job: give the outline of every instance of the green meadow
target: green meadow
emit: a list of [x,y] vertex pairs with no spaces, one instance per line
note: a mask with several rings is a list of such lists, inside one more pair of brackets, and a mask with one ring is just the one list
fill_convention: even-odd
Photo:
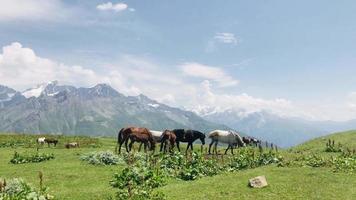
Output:
[[[356,173],[347,171],[335,171],[332,165],[326,164],[320,167],[310,166],[310,160],[306,161],[305,165],[295,159],[302,154],[328,157],[337,155],[337,153],[328,153],[324,151],[326,142],[330,139],[342,144],[343,149],[356,149],[356,131],[349,131],[315,139],[290,149],[278,150],[287,164],[274,164],[266,166],[232,172],[224,172],[214,176],[201,178],[191,181],[184,181],[180,179],[171,178],[166,185],[155,189],[165,194],[167,199],[322,199],[356,199]],[[55,147],[49,147],[45,145],[38,150],[41,153],[51,153],[55,154],[55,159],[38,163],[13,164],[9,162],[16,151],[20,154],[36,153],[38,148],[34,141],[38,136],[0,134],[0,177],[9,179],[19,177],[34,186],[39,187],[38,174],[40,170],[44,175],[44,185],[49,187],[49,192],[57,199],[74,199],[79,200],[106,199],[115,195],[116,189],[110,186],[110,181],[115,173],[123,169],[124,165],[106,166],[91,165],[79,159],[81,155],[95,151],[114,151],[116,144],[114,138],[93,138],[66,136],[59,137],[60,143]],[[261,189],[253,189],[248,186],[248,179],[265,174],[269,185]],[[84,143],[79,148],[64,149],[64,142],[77,141]]]

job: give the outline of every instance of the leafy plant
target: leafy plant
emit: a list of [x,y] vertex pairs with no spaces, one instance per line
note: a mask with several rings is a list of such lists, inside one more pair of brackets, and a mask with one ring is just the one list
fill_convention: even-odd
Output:
[[45,161],[50,160],[55,158],[54,155],[55,154],[40,153],[36,152],[35,154],[28,154],[22,155],[17,152],[15,152],[13,157],[10,161],[10,163],[15,164],[32,163],[36,163]]
[[112,152],[108,151],[102,151],[100,152],[92,152],[81,156],[81,160],[86,161],[90,164],[97,165],[115,165],[119,164],[120,160],[119,157]]
[[42,188],[39,190],[37,190],[31,186],[23,180],[19,178],[15,178],[13,179],[8,180],[2,179],[0,179],[0,200],[48,200],[53,199],[55,198],[51,195],[47,193],[47,188]]
[[326,144],[326,147],[325,151],[328,152],[341,152],[343,151],[341,143],[338,143],[338,145],[335,145],[335,141],[333,139],[331,142],[330,138]]

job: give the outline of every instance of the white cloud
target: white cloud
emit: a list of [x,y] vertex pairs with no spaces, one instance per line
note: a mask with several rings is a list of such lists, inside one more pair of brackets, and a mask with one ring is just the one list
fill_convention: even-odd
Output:
[[201,64],[199,63],[191,62],[189,63],[184,63],[181,67],[182,71],[188,76],[197,77],[205,79],[212,80],[218,83],[220,87],[226,87],[238,85],[239,81],[233,78],[227,74],[221,69],[217,67],[214,67]]
[[[345,97],[345,104],[338,104],[334,102],[321,102],[317,105],[300,105],[283,98],[265,99],[255,97],[245,93],[239,94],[233,94],[225,92],[226,90],[220,87],[212,87],[212,84],[225,85],[236,85],[238,81],[229,76],[220,68],[208,66],[196,63],[186,63],[175,68],[166,68],[150,59],[129,55],[121,56],[118,62],[106,65],[98,71],[83,66],[75,65],[70,66],[56,61],[38,56],[32,49],[23,47],[20,43],[14,43],[3,47],[2,54],[0,51],[0,84],[6,85],[18,90],[23,90],[37,84],[54,80],[58,80],[62,84],[67,84],[78,86],[90,87],[100,83],[105,83],[109,84],[120,92],[129,95],[137,95],[142,93],[161,102],[174,106],[184,107],[197,112],[204,113],[214,111],[224,111],[228,109],[239,111],[243,115],[247,115],[254,112],[267,111],[281,116],[296,117],[319,120],[348,120],[356,117],[356,92],[351,93]],[[196,83],[194,77],[203,79],[201,83]]]
[[50,20],[57,19],[61,17],[65,11],[62,7],[60,0],[0,0],[0,21],[24,20]]
[[235,44],[235,45],[239,43],[239,41],[235,36],[233,33],[223,32],[219,32],[221,33],[216,33],[216,35],[214,37],[215,40],[222,43],[231,44]]
[[202,82],[198,91],[197,97],[195,102],[187,107],[197,113],[203,114],[207,114],[213,112],[223,112],[229,110],[236,111],[245,116],[251,113],[266,111],[273,113],[280,116],[286,116],[291,117],[300,116],[307,117],[305,116],[311,117],[306,113],[299,109],[290,101],[286,99],[279,98],[268,100],[251,96],[245,93],[235,95],[223,93],[217,93],[212,90],[210,82],[206,80]]
[[107,83],[112,85],[112,86],[125,93],[135,95],[141,93],[139,89],[133,86],[126,85],[125,77],[118,70],[112,70],[104,74],[100,74],[90,69],[81,66],[73,65],[75,66],[70,66],[48,59],[37,56],[33,50],[29,48],[24,48],[20,43],[16,43],[3,47],[3,51],[0,55],[0,76],[1,84],[7,85],[18,89],[23,90],[33,85],[54,80],[58,80],[62,83],[66,84],[70,84],[78,86],[92,86],[98,83]]
[[[112,2],[108,2],[106,3],[105,3],[97,5],[96,9],[103,11],[112,10],[110,11],[120,12],[126,10],[128,7],[128,5],[124,3],[120,3],[114,4]],[[131,12],[131,9],[130,10]]]

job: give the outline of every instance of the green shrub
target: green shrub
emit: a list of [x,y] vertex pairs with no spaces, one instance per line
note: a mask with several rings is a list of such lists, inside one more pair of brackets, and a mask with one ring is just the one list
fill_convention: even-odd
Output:
[[32,163],[36,163],[45,161],[50,160],[55,158],[54,155],[55,154],[40,153],[36,152],[35,154],[28,154],[22,155],[17,152],[15,152],[13,157],[10,161],[10,163],[15,164]]
[[24,181],[22,179],[14,178],[16,179],[11,179],[7,181],[4,179],[0,179],[0,200],[45,200],[54,199],[54,197],[50,195],[46,192],[47,188],[37,190],[32,187]]
[[[139,200],[150,199],[154,199],[158,200],[165,199],[165,196],[161,193],[154,192],[153,189],[162,186],[166,184],[166,176],[163,174],[161,172],[157,166],[150,164],[152,160],[150,160],[147,162],[140,162],[144,157],[136,157],[136,162],[134,163],[128,162],[129,165],[123,169],[120,173],[116,173],[113,180],[109,183],[115,188],[118,188],[116,195],[116,199],[132,199]],[[130,159],[127,160],[131,161]]]
[[239,151],[237,156],[232,157],[227,165],[228,171],[233,171],[246,169],[259,167],[260,166],[272,164],[277,163],[279,164],[283,159],[283,157],[278,154],[278,153],[271,150],[271,151],[266,152],[260,151],[262,152],[257,153],[252,149],[247,148]]
[[99,152],[93,152],[83,155],[80,159],[84,161],[86,161],[90,164],[97,165],[115,165],[119,164],[120,160],[119,157],[112,152],[108,151],[103,151]]
[[338,143],[338,145],[335,145],[335,141],[333,139],[331,142],[330,138],[326,144],[326,147],[325,152],[341,152],[343,151],[341,143]]

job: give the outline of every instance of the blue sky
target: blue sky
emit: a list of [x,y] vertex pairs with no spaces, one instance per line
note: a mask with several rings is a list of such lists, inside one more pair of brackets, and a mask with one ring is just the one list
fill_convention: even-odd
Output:
[[[283,116],[295,116],[314,119],[346,120],[356,118],[356,65],[356,1],[275,1],[271,0],[239,1],[235,0],[225,1],[166,1],[162,0],[148,1],[139,0],[135,1],[35,0],[2,0],[0,11],[0,46],[9,48],[7,55],[3,50],[0,60],[0,76],[3,84],[22,90],[37,83],[45,82],[49,79],[58,79],[60,83],[81,86],[90,86],[100,82],[107,82],[120,91],[128,95],[143,93],[164,103],[202,112],[214,110],[234,109],[249,112],[268,110]],[[22,80],[15,81],[13,76],[19,73]],[[37,61],[26,59],[32,57]]]

